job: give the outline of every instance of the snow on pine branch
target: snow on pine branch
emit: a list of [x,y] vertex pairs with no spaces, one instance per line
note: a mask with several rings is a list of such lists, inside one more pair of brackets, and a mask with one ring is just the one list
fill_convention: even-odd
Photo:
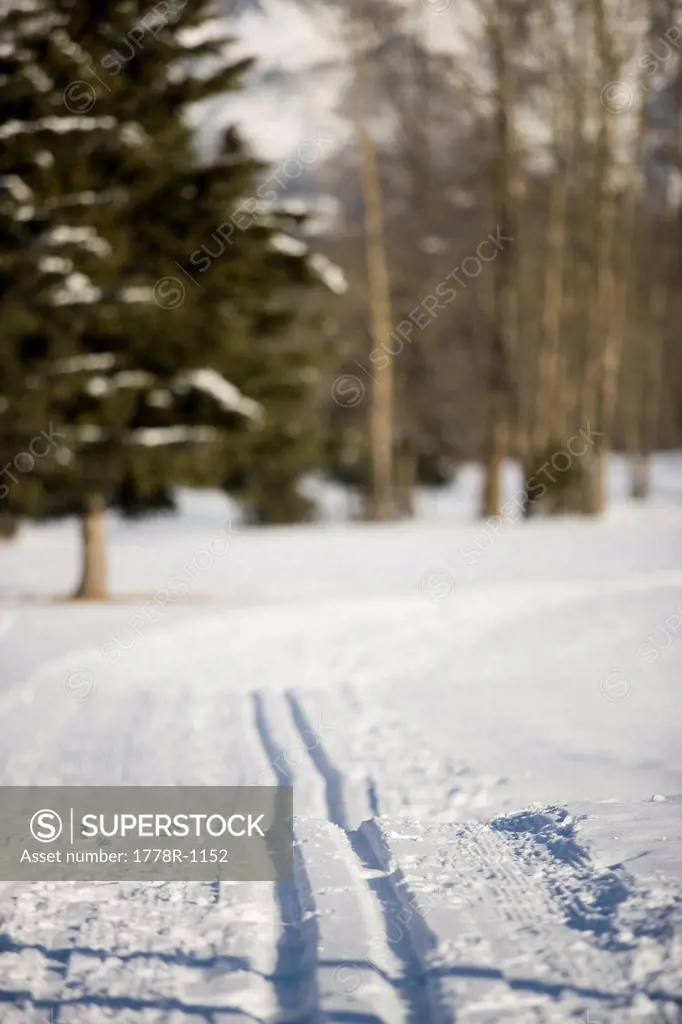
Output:
[[348,289],[348,283],[342,268],[335,264],[325,255],[321,253],[310,253],[310,248],[307,243],[282,232],[276,232],[270,237],[269,242],[271,249],[286,255],[297,256],[306,256],[306,262],[313,274],[331,291],[337,294],[344,294]]
[[114,129],[118,123],[115,117],[106,115],[99,117],[77,116],[47,116],[34,122],[14,120],[7,122],[0,126],[0,140],[10,138],[22,134],[34,134],[40,131],[51,131],[57,134],[65,134],[71,131],[91,131],[99,128],[106,129]]
[[18,175],[9,174],[0,176],[0,188],[6,189],[12,198],[21,203],[30,201],[33,197],[34,193]]
[[234,29],[227,23],[225,18],[221,16],[207,19],[198,25],[181,28],[176,35],[177,41],[185,48],[192,49],[206,43],[215,42],[231,42],[234,36]]
[[43,237],[44,242],[49,245],[56,245],[77,244],[87,251],[105,258],[111,255],[112,249],[110,244],[91,226],[82,226],[60,225],[45,233]]
[[[108,375],[103,375],[103,371],[112,370],[116,362],[116,356],[110,352],[100,353],[90,353],[56,360],[46,370],[47,375],[74,374],[80,372],[96,373],[84,385],[84,391],[94,397],[102,397],[123,389],[147,390],[149,394],[149,404],[158,407],[166,407],[172,404],[171,392],[159,387],[161,382],[155,375],[143,370],[124,370]],[[202,392],[210,397],[224,410],[238,414],[260,425],[264,420],[265,410],[261,403],[247,397],[232,383],[214,369],[206,367],[183,372],[174,376],[169,382],[169,388],[182,392],[192,389]],[[28,387],[37,388],[44,382],[45,375],[33,374],[25,380]]]
[[309,251],[309,246],[304,242],[281,232],[279,232],[272,235],[269,240],[270,247],[274,250],[287,255],[300,256],[307,254]]
[[93,304],[101,300],[102,292],[85,274],[73,271],[66,276],[61,286],[54,289],[51,296],[53,305],[58,306],[78,304]]
[[167,426],[169,427],[139,428],[130,432],[124,439],[124,443],[149,447],[157,447],[174,444],[199,443],[209,443],[218,439],[219,433],[216,428],[208,426]]
[[321,253],[315,253],[309,257],[308,261],[311,268],[316,275],[329,290],[337,294],[345,294],[348,289],[348,283],[344,273],[341,267],[334,263],[325,255]]
[[197,389],[214,398],[223,409],[241,414],[248,418],[258,422],[262,421],[264,416],[264,408],[260,403],[243,395],[235,385],[224,378],[216,371],[210,368],[204,368],[191,371],[181,375],[176,379],[177,383]]
[[[176,375],[170,382],[170,386],[184,391],[190,388],[200,391],[212,398],[226,411],[234,412],[259,423],[264,417],[264,408],[260,403],[247,397],[233,384],[212,368],[201,368]],[[94,396],[102,396],[122,389],[129,388],[157,392],[159,381],[155,376],[145,371],[129,370],[119,372],[109,377],[99,376],[91,378],[84,387],[87,393]]]
[[[218,439],[219,433],[216,428],[208,426],[185,426],[175,425],[166,427],[138,428],[127,432],[115,439],[122,444],[146,447],[158,447],[175,444],[198,443],[209,443]],[[112,440],[111,432],[95,425],[81,425],[74,428],[69,432],[80,444],[96,444],[106,440]]]

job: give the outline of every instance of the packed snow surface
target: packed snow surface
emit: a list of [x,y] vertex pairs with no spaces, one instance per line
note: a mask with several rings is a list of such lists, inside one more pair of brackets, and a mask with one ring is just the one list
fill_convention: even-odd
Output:
[[[655,459],[653,497],[640,508],[625,502],[626,466],[616,459],[611,468],[611,506],[603,519],[481,523],[473,515],[479,471],[466,466],[450,491],[421,496],[419,521],[383,526],[344,522],[346,497],[311,480],[308,488],[323,499],[326,521],[314,526],[249,530],[221,494],[182,493],[180,515],[131,524],[110,517],[111,586],[118,600],[89,606],[57,599],[77,582],[77,524],[25,527],[17,541],[0,544],[0,781],[4,784],[293,784],[295,797],[295,873],[292,883],[66,883],[0,884],[0,1021],[4,1024],[238,1024],[249,1021],[283,1024],[501,1024],[680,1022],[682,1015],[682,458]],[[514,466],[505,473],[509,495],[519,483]]]

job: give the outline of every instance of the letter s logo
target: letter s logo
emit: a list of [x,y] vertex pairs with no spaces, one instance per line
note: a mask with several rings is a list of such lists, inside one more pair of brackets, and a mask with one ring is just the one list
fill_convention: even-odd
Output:
[[42,809],[33,815],[30,822],[30,830],[33,836],[37,841],[45,843],[53,841],[58,838],[62,831],[63,825],[61,818],[56,812],[49,809]]

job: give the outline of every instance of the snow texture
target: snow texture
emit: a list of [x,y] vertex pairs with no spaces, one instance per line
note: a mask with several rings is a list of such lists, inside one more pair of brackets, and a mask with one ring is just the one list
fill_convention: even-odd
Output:
[[[16,543],[0,544],[1,782],[8,784],[293,784],[295,797],[295,871],[292,883],[0,884],[0,1019],[4,1022],[76,1024],[462,1024],[678,1024],[682,1019],[682,763],[680,742],[682,643],[682,458],[668,455],[654,460],[655,494],[641,508],[624,501],[625,464],[612,460],[609,513],[602,519],[510,522],[496,532],[472,516],[479,471],[468,466],[448,492],[420,495],[420,521],[382,527],[342,522],[340,494],[309,483],[326,504],[327,523],[262,531],[241,526],[236,508],[222,495],[179,492],[180,517],[131,524],[109,517],[112,581],[118,602],[87,605],[52,600],[76,581],[76,523],[26,527]],[[518,466],[504,469],[509,495],[518,487]],[[181,579],[188,585],[184,600],[167,598]]]
[[257,421],[263,420],[264,411],[261,404],[243,395],[236,386],[224,378],[216,371],[210,368],[201,368],[183,375],[178,379],[178,383],[184,383],[211,396],[220,405],[226,410],[239,413],[250,419]]

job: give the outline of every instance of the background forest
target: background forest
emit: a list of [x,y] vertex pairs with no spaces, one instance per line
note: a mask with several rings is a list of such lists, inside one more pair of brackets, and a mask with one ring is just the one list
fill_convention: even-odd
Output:
[[[99,3],[4,0],[0,12],[0,518],[8,539],[22,519],[80,515],[85,553],[79,596],[101,597],[107,589],[103,518],[108,507],[134,516],[173,506],[175,485],[219,487],[235,498],[251,524],[297,522],[317,515],[305,482],[313,475],[349,488],[359,516],[383,521],[416,515],[418,488],[447,486],[466,459],[484,466],[480,511],[486,519],[500,514],[504,460],[517,460],[525,481],[520,513],[604,512],[608,454],[628,453],[633,498],[646,498],[650,453],[680,446],[682,427],[681,265],[682,135],[682,8],[676,0],[363,0],[315,1],[303,14],[334,46],[308,55],[297,74],[243,56],[245,26],[268,7],[257,3]],[[291,139],[281,160],[262,159],[251,129],[262,96],[274,96],[272,131],[296,94],[325,95],[332,80],[334,117]],[[282,0],[264,21],[276,35],[302,8]]]

